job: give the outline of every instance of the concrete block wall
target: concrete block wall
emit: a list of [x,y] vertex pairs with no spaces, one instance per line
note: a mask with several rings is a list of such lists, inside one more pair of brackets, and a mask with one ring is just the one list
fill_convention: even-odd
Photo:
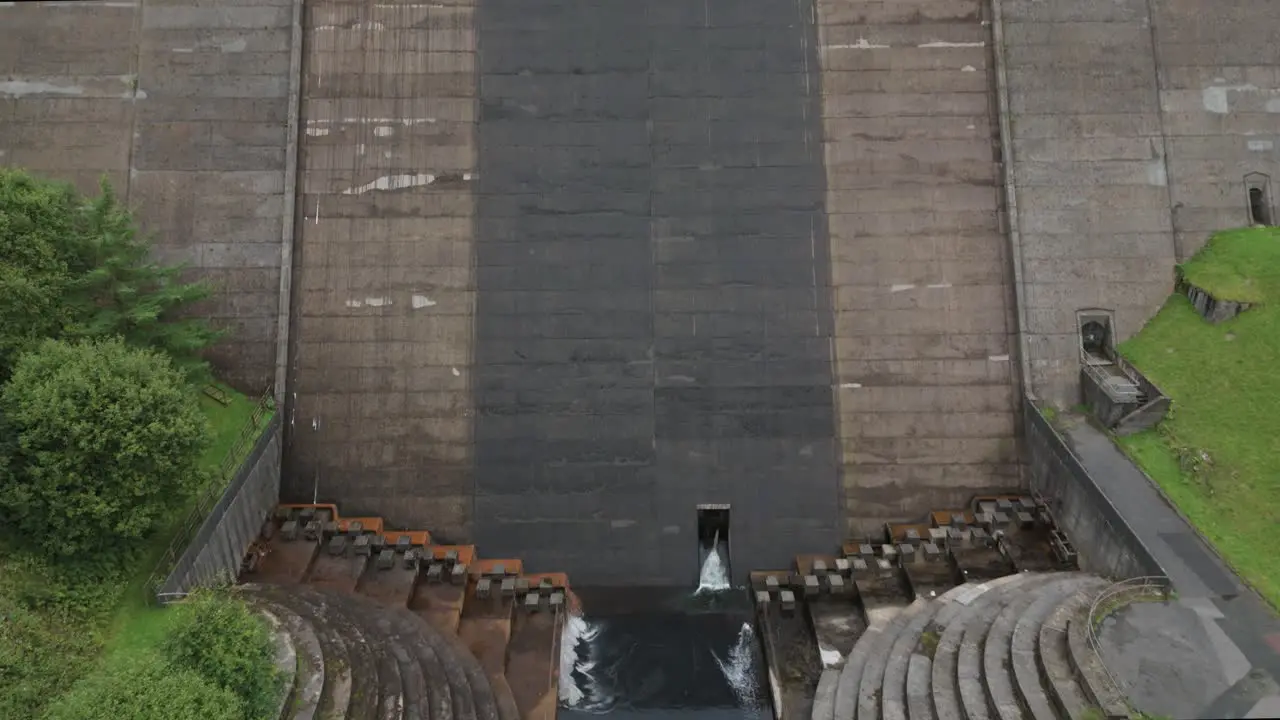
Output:
[[215,286],[215,295],[197,310],[232,332],[210,355],[221,377],[247,392],[261,392],[273,379],[279,296],[292,0],[148,0],[144,1],[0,3],[0,95],[0,161],[73,182],[84,192],[94,192],[103,174],[136,211],[143,229],[153,234],[159,258],[184,263]]
[[893,2],[818,0],[827,195],[833,285],[838,423],[848,531],[858,533],[877,531],[886,520],[918,517],[938,506],[963,505],[976,492],[1020,484],[1016,439],[1015,322],[1007,250],[999,219],[1000,187],[987,25],[979,0],[900,0]]
[[299,224],[295,242],[289,420],[285,498],[339,500],[347,512],[380,514],[393,523],[430,527],[437,538],[468,538],[471,508],[471,366],[474,296],[472,231],[474,208],[471,185],[475,170],[476,54],[471,3],[377,3],[330,0],[306,5],[299,174]]
[[1174,250],[1169,206],[1170,186],[1147,0],[1074,0],[1070,2],[1040,2],[1036,0],[995,0],[1002,25],[1011,146],[1005,148],[1016,193],[1024,301],[1023,311],[1031,386],[1041,398],[1063,407],[1078,403],[1078,309],[1103,308],[1115,311],[1115,330],[1120,341],[1136,332],[1160,306],[1173,288]]
[[1152,5],[1156,57],[1159,62],[1160,105],[1167,149],[1173,229],[1179,261],[1194,255],[1214,231],[1250,223],[1245,176],[1254,172],[1270,177],[1269,203],[1274,224],[1280,220],[1280,83],[1280,4],[1263,0],[1225,0],[1208,5],[1197,0],[1163,0]]

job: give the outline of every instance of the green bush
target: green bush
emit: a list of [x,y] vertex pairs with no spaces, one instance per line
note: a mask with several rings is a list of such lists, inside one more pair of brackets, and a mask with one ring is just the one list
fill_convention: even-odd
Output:
[[274,660],[274,648],[270,632],[263,619],[240,600],[224,592],[205,591],[192,596],[175,610],[176,615],[163,645],[163,653],[174,666],[194,671],[212,683],[236,694],[243,704],[247,720],[266,720],[276,709],[281,681]]
[[[193,671],[172,667],[153,654],[143,654],[135,657],[122,658],[118,663],[106,666],[77,682],[68,693],[56,700],[43,715],[45,720],[242,720],[245,711],[239,698]],[[25,714],[11,717],[29,717]]]
[[195,379],[207,380],[207,367],[199,354],[221,336],[202,319],[182,317],[179,311],[211,294],[206,284],[180,282],[181,267],[159,265],[149,260],[150,245],[140,237],[130,212],[121,206],[104,180],[101,196],[91,200],[83,197],[67,184],[37,178],[21,170],[0,168],[0,382],[7,376],[19,353],[45,337],[92,338],[119,336],[133,346],[158,348],[170,355],[178,367]]
[[96,646],[92,637],[72,630],[74,626],[62,617],[43,613],[37,614],[17,604],[0,599],[0,718],[13,719],[33,717],[50,698],[64,691],[78,677],[94,654]]
[[118,339],[69,343],[49,340],[20,356],[10,379],[0,391],[0,455],[8,459],[0,465],[0,515],[13,543],[57,557],[70,557],[83,553],[120,555],[149,534],[178,497],[184,497],[201,481],[197,465],[209,431],[190,386],[162,353],[128,347]]

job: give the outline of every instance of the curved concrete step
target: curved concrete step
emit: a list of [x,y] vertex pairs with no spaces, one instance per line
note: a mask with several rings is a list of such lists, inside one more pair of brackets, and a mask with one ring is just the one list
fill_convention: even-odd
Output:
[[282,717],[296,680],[297,666],[296,649],[290,636],[283,626],[282,622],[279,618],[264,607],[259,605],[254,607],[268,623],[275,649],[274,662],[282,680],[281,686],[275,712],[271,717],[278,718]]
[[[1069,658],[1076,673],[1077,681],[1085,692],[1086,698],[1102,711],[1104,718],[1126,717],[1130,714],[1127,698],[1107,673],[1102,661],[1093,645],[1088,641],[1089,619],[1086,612],[1068,619],[1067,633]],[[1100,592],[1104,588],[1099,588],[1094,592]]]
[[932,705],[938,720],[964,720],[957,672],[959,652],[965,627],[991,604],[1002,604],[1007,595],[1044,581],[1044,577],[1032,572],[1005,576],[990,581],[965,586],[968,590],[964,596],[958,596],[955,602],[941,611],[935,622],[935,631],[939,631],[937,647],[932,660],[931,675]]
[[1099,581],[1095,578],[1081,573],[1071,573],[1045,588],[1020,616],[1008,641],[1007,658],[1013,669],[1017,698],[1035,720],[1056,720],[1056,715],[1038,669],[1039,664],[1036,657],[1040,629],[1050,614],[1068,597],[1083,587],[1092,587]]
[[[378,664],[367,638],[350,616],[350,611],[337,596],[315,591],[305,586],[288,588],[277,586],[259,586],[254,592],[275,602],[288,605],[301,614],[314,619],[316,627],[324,630],[320,637],[326,654],[326,669],[330,671],[321,705],[321,715],[326,718],[335,717],[351,720],[374,720],[379,717],[379,691]],[[333,636],[343,645],[341,654],[334,654],[329,647],[334,641]],[[335,674],[338,679],[331,685]]]
[[906,697],[908,717],[912,720],[935,720],[936,716],[934,709],[930,685],[932,662],[928,655],[918,654],[912,654],[909,661],[906,684]]
[[317,716],[325,682],[325,666],[322,645],[316,632],[307,619],[286,606],[264,598],[256,598],[255,602],[280,621],[281,626],[289,635],[296,653],[296,674],[280,720],[313,720]]
[[1108,583],[1098,578],[1094,583],[1083,586],[1060,602],[1039,629],[1037,657],[1051,692],[1051,699],[1060,713],[1067,717],[1076,718],[1086,714],[1092,704],[1075,676],[1069,655],[1067,627],[1071,618],[1085,613],[1094,595]]
[[990,597],[964,624],[956,659],[955,675],[962,716],[968,720],[989,720],[993,715],[983,677],[983,647],[990,629],[1005,606],[1055,578],[1053,574],[1024,574],[1028,579],[1006,587],[996,596]]
[[[898,637],[911,622],[919,615],[926,612],[933,602],[926,599],[918,599],[903,610],[885,629],[883,633],[874,638],[868,649],[868,657],[863,670],[859,686],[856,718],[861,719],[873,720],[880,717],[882,688],[890,652]],[[863,643],[861,638],[857,644]]]
[[840,675],[840,671],[834,668],[824,668],[821,674],[815,691],[812,710],[810,716],[811,720],[835,720],[835,701]]
[[863,673],[871,654],[871,649],[888,630],[893,622],[881,626],[873,625],[868,627],[855,643],[848,656],[838,678],[834,702],[834,720],[853,720],[858,711],[859,695]]
[[[1010,601],[999,613],[989,629],[982,648],[983,679],[989,705],[1000,720],[1024,720],[1020,698],[1014,687],[1015,668],[1010,664],[1014,633],[1019,623],[1027,620],[1026,616],[1031,608],[1038,606],[1055,607],[1064,595],[1069,595],[1083,578],[1073,574],[1068,576],[1060,576],[1030,592],[1022,594]],[[1034,613],[1042,619],[1044,614],[1038,610]],[[1051,717],[1047,719],[1035,716],[1039,720],[1057,720]]]
[[885,720],[907,720],[907,698],[908,670],[913,657],[918,656],[929,658],[922,655],[921,638],[926,629],[933,625],[939,613],[956,604],[956,597],[968,597],[969,589],[966,585],[959,585],[948,590],[927,604],[922,610],[911,617],[893,642],[886,660],[881,690],[881,717]]

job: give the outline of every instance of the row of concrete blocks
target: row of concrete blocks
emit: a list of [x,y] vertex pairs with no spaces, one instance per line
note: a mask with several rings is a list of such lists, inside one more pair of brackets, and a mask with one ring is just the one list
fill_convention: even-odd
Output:
[[[565,602],[565,590],[547,578],[543,578],[536,586],[532,586],[527,578],[509,576],[501,577],[482,576],[476,583],[475,598],[482,600],[498,599],[505,600],[514,600],[519,597],[518,607],[531,612],[538,612],[545,607],[554,613],[563,609]],[[497,594],[493,593],[495,582],[497,586]]]

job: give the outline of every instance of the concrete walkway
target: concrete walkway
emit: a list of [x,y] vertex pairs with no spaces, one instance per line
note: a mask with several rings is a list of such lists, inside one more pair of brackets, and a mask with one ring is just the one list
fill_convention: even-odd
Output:
[[[1140,470],[1113,443],[1105,433],[1081,420],[1066,420],[1065,437],[1077,456],[1161,565],[1179,593],[1177,602],[1162,606],[1131,606],[1106,623],[1099,637],[1108,663],[1130,692],[1131,698],[1146,712],[1177,717],[1277,717],[1280,713],[1280,620],[1171,506]],[[1187,648],[1198,649],[1201,673],[1193,673],[1175,658],[1194,658],[1198,653],[1182,651]],[[1259,552],[1273,552],[1274,548],[1259,548]]]

